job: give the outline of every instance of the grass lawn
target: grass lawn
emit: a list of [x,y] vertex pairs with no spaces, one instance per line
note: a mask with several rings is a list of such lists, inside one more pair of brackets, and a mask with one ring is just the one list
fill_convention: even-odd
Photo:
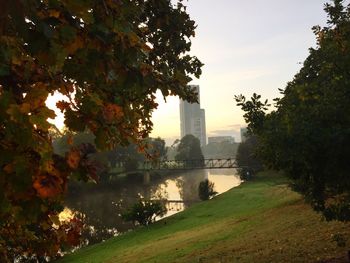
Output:
[[334,235],[342,235],[346,238],[350,237],[350,225],[338,222],[329,222],[323,221],[320,215],[313,212],[309,206],[305,204],[300,196],[288,189],[286,178],[273,172],[263,172],[253,181],[247,182],[209,201],[199,203],[182,212],[158,222],[148,227],[141,227],[136,230],[118,237],[110,239],[103,243],[85,248],[58,261],[59,263],[72,262],[159,262],[271,262],[315,262],[345,256],[349,247],[349,240],[346,247],[338,247]]

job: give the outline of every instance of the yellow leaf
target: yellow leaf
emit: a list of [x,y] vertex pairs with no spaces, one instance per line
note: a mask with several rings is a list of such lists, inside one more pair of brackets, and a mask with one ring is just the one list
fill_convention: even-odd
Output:
[[129,42],[131,47],[133,47],[137,45],[139,41],[139,37],[133,32],[129,33],[128,36]]
[[61,13],[57,10],[50,9],[49,11],[48,9],[48,13],[49,17],[52,17],[59,18],[60,14]]
[[20,112],[26,114],[30,112],[30,104],[28,103],[25,103],[21,104],[20,108]]
[[55,224],[57,226],[61,225],[60,224],[59,216],[57,215],[52,215],[51,214],[50,219],[54,225]]

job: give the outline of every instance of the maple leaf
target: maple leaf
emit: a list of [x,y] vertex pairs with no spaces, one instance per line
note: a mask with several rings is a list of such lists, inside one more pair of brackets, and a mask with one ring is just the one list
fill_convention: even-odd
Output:
[[70,103],[69,103],[65,101],[59,101],[56,103],[56,107],[62,111],[60,112],[63,112],[70,107]]
[[41,198],[47,198],[54,197],[62,193],[64,188],[63,185],[63,181],[61,177],[54,175],[46,173],[46,174],[38,176],[33,182],[33,186],[37,193]]

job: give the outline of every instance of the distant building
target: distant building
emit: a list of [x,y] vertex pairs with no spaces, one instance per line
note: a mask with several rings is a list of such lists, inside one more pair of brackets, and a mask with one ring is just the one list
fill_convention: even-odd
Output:
[[245,128],[241,128],[240,131],[241,138],[241,142],[245,142],[247,138],[247,131],[248,131],[246,127]]
[[234,137],[230,136],[217,136],[213,137],[208,137],[208,144],[213,143],[220,143],[225,142],[234,143],[235,141]]
[[198,103],[189,103],[186,101],[180,100],[180,118],[181,138],[188,134],[192,134],[200,140],[200,145],[202,146],[206,145],[206,131],[205,114],[205,110],[200,108],[200,91],[198,85],[190,85],[190,87],[195,89],[198,94]]

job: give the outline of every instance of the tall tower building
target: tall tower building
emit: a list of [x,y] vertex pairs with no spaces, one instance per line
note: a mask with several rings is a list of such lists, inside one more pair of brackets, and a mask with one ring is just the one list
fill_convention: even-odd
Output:
[[191,134],[198,138],[200,141],[201,146],[206,145],[206,133],[205,114],[205,110],[200,108],[200,93],[199,85],[190,85],[190,87],[194,89],[198,94],[198,101],[199,103],[195,103],[191,104],[186,101],[180,100],[180,118],[181,134],[181,138],[186,135]]

